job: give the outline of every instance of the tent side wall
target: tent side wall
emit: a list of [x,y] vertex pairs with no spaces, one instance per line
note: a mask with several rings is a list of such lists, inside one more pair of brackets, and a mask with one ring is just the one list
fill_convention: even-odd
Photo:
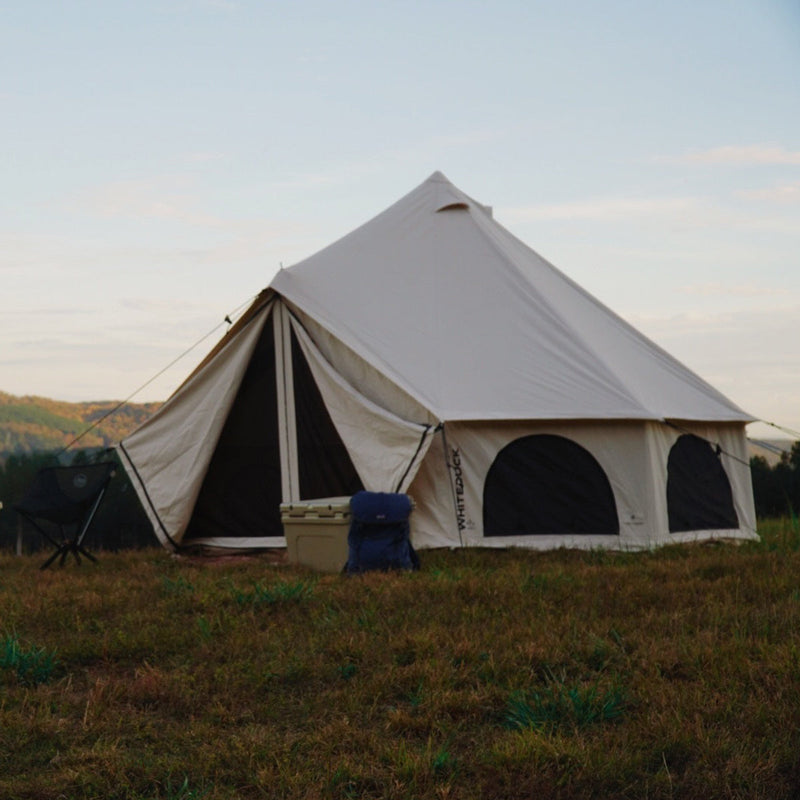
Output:
[[[124,462],[160,540],[172,549],[191,544],[240,548],[284,546],[278,511],[279,502],[349,494],[361,485],[379,491],[407,490],[415,499],[414,540],[418,548],[450,546],[641,549],[666,543],[721,537],[754,538],[755,518],[743,423],[717,423],[590,420],[583,421],[451,422],[437,435],[426,421],[407,421],[367,398],[341,372],[370,378],[359,358],[328,334],[312,339],[295,318],[286,329],[286,341],[280,341],[285,309],[279,297],[230,332],[217,349],[156,414],[120,445]],[[686,436],[720,444],[718,456],[708,447],[731,494],[733,526],[671,529],[668,497],[670,455],[677,441]],[[519,445],[560,443],[562,447],[543,451],[553,462],[538,463],[541,453],[515,471],[521,474],[500,503],[518,506],[505,518],[534,518],[539,512],[537,497],[562,497],[560,507],[536,524],[556,526],[532,532],[485,528],[487,480],[498,473],[500,455],[518,458]],[[592,514],[571,515],[571,510],[592,507],[591,488],[609,496],[613,511],[597,529],[583,530],[581,525],[594,525]],[[572,453],[595,472],[573,481]],[[547,474],[561,470],[565,479],[537,486]],[[319,338],[342,370],[336,368],[316,345]],[[249,458],[258,442],[268,457]],[[407,408],[409,399],[399,392],[396,407]],[[384,377],[378,395],[389,393],[391,384]],[[275,369],[287,353],[292,368]],[[287,482],[286,467],[297,473]],[[284,404],[282,421],[276,408]],[[351,475],[344,484],[336,477]]]
[[[643,549],[668,543],[726,537],[750,539],[755,537],[755,519],[743,423],[683,423],[680,429],[656,422],[584,422],[566,423],[453,423],[446,425],[446,437],[434,443],[409,490],[416,502],[413,531],[415,547],[469,546],[494,547],[520,546],[538,549],[565,547],[624,550]],[[583,479],[569,469],[570,465],[547,464],[547,468],[563,468],[572,486],[553,484],[544,487],[544,492],[561,493],[559,518],[572,506],[578,513],[571,531],[541,531],[534,534],[485,535],[484,524],[486,480],[499,456],[515,442],[542,439],[571,442],[607,479],[616,512],[617,534],[582,532],[579,527],[587,517],[581,506],[589,502]],[[668,459],[676,441],[689,433],[720,445],[720,463],[729,483],[738,526],[670,532],[667,501]],[[533,519],[539,512],[535,478],[519,492],[519,511]]]

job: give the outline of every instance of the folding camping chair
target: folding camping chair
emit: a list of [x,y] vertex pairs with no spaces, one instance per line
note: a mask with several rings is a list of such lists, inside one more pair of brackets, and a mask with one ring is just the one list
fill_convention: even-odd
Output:
[[44,468],[38,472],[24,497],[14,508],[38,530],[56,549],[40,568],[45,570],[60,556],[60,566],[64,565],[69,554],[72,553],[77,563],[81,563],[80,554],[96,563],[97,559],[83,547],[83,541],[103,498],[116,466],[112,461],[76,466]]
[[348,561],[345,567],[346,573],[360,573],[373,570],[419,569],[419,559],[411,544],[409,517],[413,508],[413,500],[406,494],[359,491],[350,500],[351,521],[348,536]]

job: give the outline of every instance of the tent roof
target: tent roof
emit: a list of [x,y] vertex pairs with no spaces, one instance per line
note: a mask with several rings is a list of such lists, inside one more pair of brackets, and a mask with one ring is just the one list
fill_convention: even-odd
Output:
[[512,419],[661,419],[748,421],[754,419],[616,315],[497,223],[490,212],[437,172],[387,210],[318,253],[277,274],[270,287],[313,318],[443,420]]

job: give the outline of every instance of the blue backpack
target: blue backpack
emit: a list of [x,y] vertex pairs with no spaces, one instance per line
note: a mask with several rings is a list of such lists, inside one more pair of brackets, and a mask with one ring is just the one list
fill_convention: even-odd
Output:
[[345,568],[346,573],[361,573],[373,570],[419,570],[419,559],[411,544],[409,518],[413,504],[408,494],[382,493],[362,491],[354,495],[350,500],[351,519],[348,537],[348,561]]

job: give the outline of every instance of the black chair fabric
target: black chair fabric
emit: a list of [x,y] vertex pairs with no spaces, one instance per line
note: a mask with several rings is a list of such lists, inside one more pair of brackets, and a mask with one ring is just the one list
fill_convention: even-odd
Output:
[[70,552],[80,564],[80,553],[93,561],[97,560],[81,545],[115,470],[114,462],[99,462],[101,463],[62,467],[48,467],[39,471],[21,501],[14,505],[15,510],[25,518],[56,548],[56,552],[42,565],[43,570],[60,556],[62,566]]

